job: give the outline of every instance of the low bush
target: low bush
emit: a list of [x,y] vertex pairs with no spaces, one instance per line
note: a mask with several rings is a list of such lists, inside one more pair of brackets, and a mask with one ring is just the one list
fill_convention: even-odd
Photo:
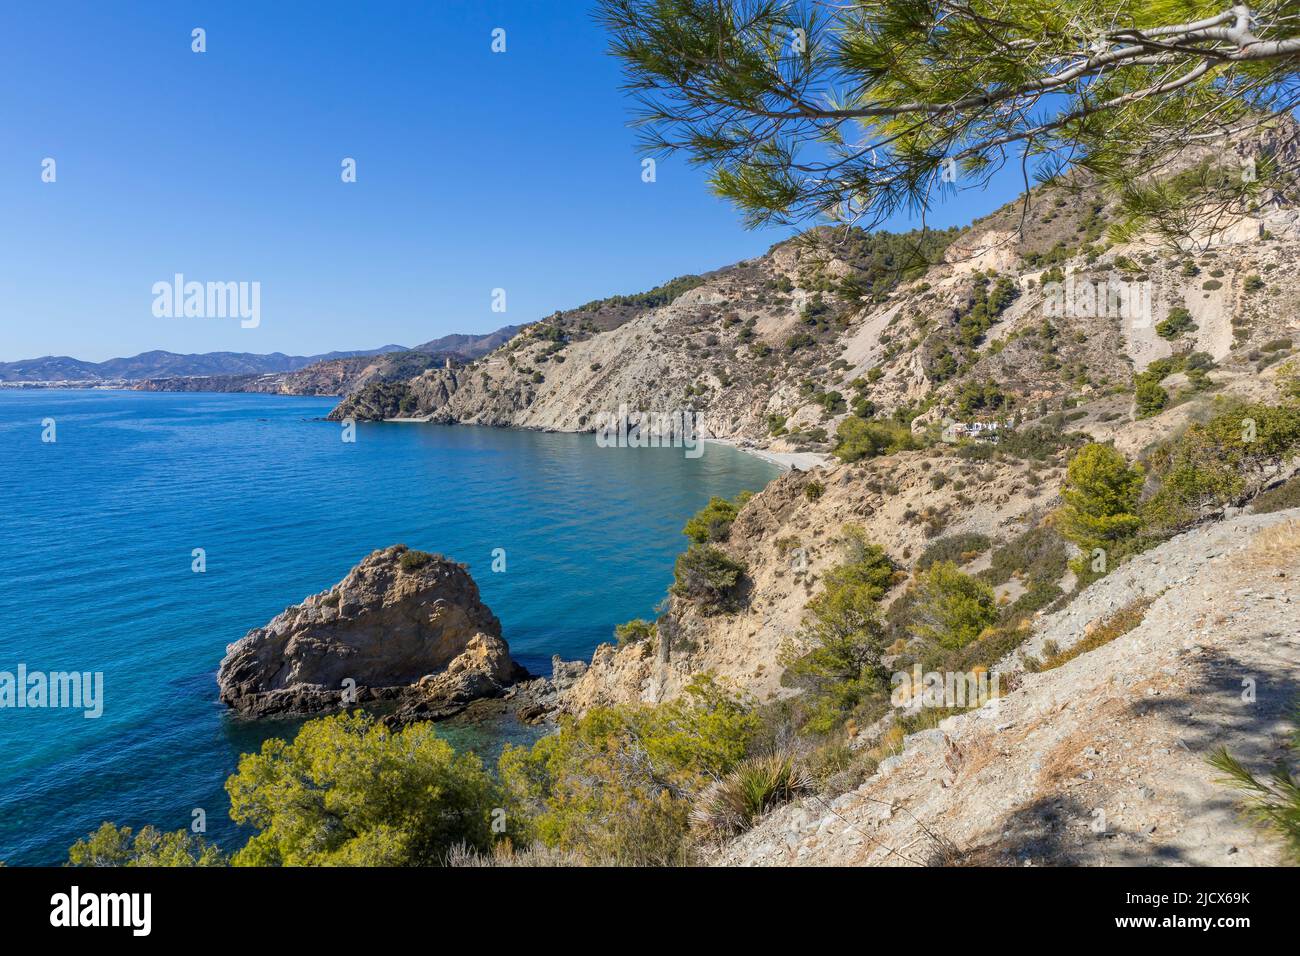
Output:
[[707,505],[693,516],[685,525],[682,533],[693,541],[700,544],[724,541],[728,538],[731,527],[740,509],[752,495],[746,492],[733,501],[717,496],[711,497]]
[[394,733],[364,714],[344,714],[306,722],[291,743],[277,738],[266,741],[259,753],[242,755],[237,772],[227,782],[232,819],[257,831],[233,858],[235,865],[439,865],[453,845],[462,841],[482,850],[493,843],[491,808],[500,805],[495,783],[472,752],[459,754],[427,724],[417,724]]
[[524,840],[539,842],[559,852],[572,853],[598,864],[666,866],[691,863],[693,854],[690,826],[691,805],[713,781],[726,778],[743,760],[760,724],[751,702],[730,693],[708,677],[697,677],[682,696],[662,705],[628,705],[594,708],[579,719],[565,719],[557,733],[541,738],[530,748],[506,746],[497,765],[507,817],[528,821]]
[[75,843],[69,850],[68,866],[77,867],[202,867],[226,865],[227,861],[219,848],[184,830],[162,832],[151,826],[145,826],[133,835],[131,827],[120,827],[105,821],[98,830]]
[[989,549],[992,541],[985,535],[974,533],[967,533],[948,536],[937,540],[928,545],[917,561],[916,566],[919,571],[924,571],[937,562],[946,561],[961,565]]
[[839,727],[847,716],[869,699],[881,699],[887,682],[881,659],[886,645],[885,628],[879,616],[878,602],[894,582],[895,566],[881,548],[868,542],[857,526],[846,526],[843,537],[845,560],[826,574],[823,591],[807,604],[807,617],[796,641],[783,650],[782,663],[787,666],[783,681],[804,690],[804,706],[808,712],[805,729],[814,733],[827,733]]
[[674,567],[673,593],[708,610],[726,610],[733,606],[736,590],[747,569],[745,564],[732,558],[723,551],[710,545],[695,543],[678,558]]
[[918,639],[948,649],[960,648],[974,641],[983,630],[997,622],[998,613],[992,588],[977,578],[961,573],[951,561],[934,564],[920,579],[911,630]]
[[1205,510],[1244,503],[1253,488],[1300,448],[1300,404],[1271,405],[1220,400],[1210,421],[1191,425],[1180,435],[1162,444],[1150,456],[1150,469],[1160,488],[1143,505],[1145,521],[1162,532],[1173,532],[1197,520]]
[[1093,443],[1086,446],[1070,461],[1061,495],[1065,503],[1056,514],[1058,529],[1085,552],[1085,556],[1098,549],[1116,555],[1137,535],[1143,524],[1139,511],[1139,503],[1145,476],[1140,466],[1129,466],[1124,457],[1110,445]]
[[[1243,794],[1245,809],[1250,818],[1260,826],[1273,830],[1283,841],[1286,855],[1293,864],[1300,865],[1300,779],[1289,768],[1286,759],[1278,759],[1268,779],[1259,779],[1224,747],[1219,747],[1209,759],[1209,763],[1225,775],[1216,782],[1234,789]],[[1293,764],[1300,756],[1300,705],[1292,722],[1297,726],[1290,740]]]
[[427,552],[415,550],[406,550],[401,555],[399,559],[400,566],[403,570],[410,571],[415,571],[427,565],[434,559],[433,555]]
[[651,640],[656,636],[657,630],[655,622],[638,618],[616,626],[614,632],[617,643],[621,646]]
[[1050,525],[1042,524],[1028,530],[1002,546],[994,549],[990,557],[990,567],[978,575],[989,584],[996,585],[1004,583],[1016,575],[1034,582],[1056,582],[1064,576],[1068,563],[1068,548],[1059,531]]
[[1160,337],[1170,340],[1176,339],[1186,332],[1196,328],[1190,312],[1185,307],[1174,307],[1170,311],[1166,319],[1156,323],[1155,330]]
[[1170,397],[1167,391],[1158,383],[1151,381],[1139,381],[1135,388],[1135,413],[1138,420],[1154,416],[1162,411],[1169,405]]
[[836,443],[833,450],[835,455],[845,462],[854,462],[900,451],[918,448],[920,443],[907,426],[895,422],[883,420],[865,420],[851,415],[839,424],[836,434]]

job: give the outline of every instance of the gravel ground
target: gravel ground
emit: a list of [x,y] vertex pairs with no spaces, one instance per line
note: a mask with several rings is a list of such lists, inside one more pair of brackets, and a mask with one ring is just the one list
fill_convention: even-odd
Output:
[[1300,519],[1299,509],[1270,515],[1240,516],[1178,537],[1095,583],[1066,608],[1040,621],[1031,646],[1053,639],[1064,649],[1115,611],[1143,598],[1155,598],[1140,625],[1125,635],[1048,672],[1022,675],[1017,689],[979,710],[946,719],[938,728],[908,737],[902,755],[888,759],[864,785],[829,802],[815,796],[781,808],[715,854],[721,865],[910,865],[936,862],[1018,865],[1266,865],[1280,863],[1280,841],[1243,821],[1233,793],[1220,785],[1205,758],[1222,744],[1259,774],[1289,753],[1290,717],[1300,693]]

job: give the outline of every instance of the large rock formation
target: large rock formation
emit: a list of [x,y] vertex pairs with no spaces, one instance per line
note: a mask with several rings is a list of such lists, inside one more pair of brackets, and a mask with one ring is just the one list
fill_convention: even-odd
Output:
[[230,646],[217,674],[221,700],[245,717],[312,713],[355,702],[398,699],[408,719],[434,719],[455,713],[474,699],[496,696],[527,673],[512,662],[497,617],[481,602],[477,586],[463,565],[399,545],[371,553],[338,584],[290,608]]

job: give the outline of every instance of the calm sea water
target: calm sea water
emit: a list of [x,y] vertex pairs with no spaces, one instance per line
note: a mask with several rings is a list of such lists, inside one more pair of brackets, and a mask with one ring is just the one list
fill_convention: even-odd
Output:
[[[550,654],[583,659],[624,619],[650,615],[671,580],[672,561],[685,543],[679,528],[711,496],[761,488],[777,470],[724,446],[710,445],[698,460],[672,449],[600,449],[589,436],[401,424],[361,424],[355,445],[341,442],[339,424],[321,421],[332,401],[275,396],[0,390],[0,671],[103,671],[105,704],[99,720],[71,710],[0,709],[0,860],[12,865],[62,863],[69,845],[105,820],[134,826],[189,827],[194,808],[206,810],[210,837],[236,842],[223,786],[238,758],[270,733],[292,733],[293,724],[250,727],[228,720],[216,700],[215,672],[226,646],[288,606],[334,583],[371,550],[400,542],[467,562],[518,660],[535,672],[549,673]],[[489,752],[500,743],[474,728],[451,725],[440,730],[460,744]],[[190,570],[194,548],[206,549],[207,573]],[[507,572],[490,571],[494,548],[506,549]],[[54,418],[58,441],[42,443],[42,419]]]

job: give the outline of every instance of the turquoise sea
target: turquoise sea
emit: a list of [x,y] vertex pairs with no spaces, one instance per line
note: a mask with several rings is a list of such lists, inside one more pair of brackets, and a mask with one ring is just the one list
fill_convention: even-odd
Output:
[[[0,859],[9,865],[61,863],[70,844],[104,822],[188,829],[195,809],[205,810],[209,836],[229,845],[238,841],[222,786],[240,755],[271,733],[292,733],[293,724],[250,727],[230,720],[216,700],[215,672],[226,646],[288,606],[336,582],[369,551],[399,542],[465,561],[500,620],[515,657],[533,672],[548,673],[551,654],[584,659],[625,619],[650,616],[667,589],[686,518],[713,496],[759,489],[777,473],[775,467],[718,444],[691,460],[679,449],[598,449],[593,436],[407,424],[360,424],[355,444],[343,443],[339,424],[323,421],[332,400],[273,396],[52,390],[0,391],[0,670],[103,672],[103,716],[88,720],[80,710],[0,708]],[[449,723],[438,727],[455,742],[491,753],[505,733]],[[506,572],[491,571],[495,548],[506,549]],[[195,548],[206,551],[206,573],[191,570]],[[45,419],[53,419],[56,442],[42,442]]]

